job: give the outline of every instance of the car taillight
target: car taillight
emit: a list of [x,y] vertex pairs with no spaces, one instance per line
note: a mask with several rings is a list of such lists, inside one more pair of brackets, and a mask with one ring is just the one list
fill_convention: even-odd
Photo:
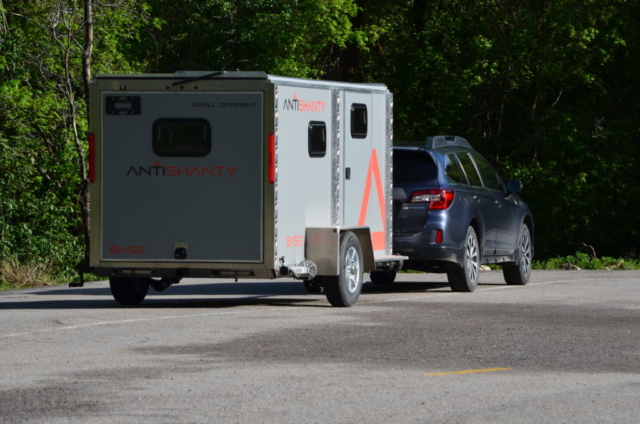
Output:
[[434,189],[427,190],[419,190],[412,193],[409,203],[429,203],[429,210],[443,210],[449,208],[454,200],[455,194],[454,190]]

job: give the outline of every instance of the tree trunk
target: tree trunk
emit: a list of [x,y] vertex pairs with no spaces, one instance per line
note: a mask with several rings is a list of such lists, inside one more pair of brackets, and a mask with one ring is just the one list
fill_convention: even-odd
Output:
[[[82,57],[82,68],[84,88],[84,98],[86,106],[87,121],[89,120],[90,114],[90,107],[89,90],[91,82],[91,57],[94,38],[93,25],[92,0],[84,0],[84,18],[85,34],[84,47]],[[82,182],[80,196],[82,215],[83,232],[85,244],[84,261],[87,265],[89,261],[90,245],[90,189],[85,154],[80,154],[81,166],[81,174]]]

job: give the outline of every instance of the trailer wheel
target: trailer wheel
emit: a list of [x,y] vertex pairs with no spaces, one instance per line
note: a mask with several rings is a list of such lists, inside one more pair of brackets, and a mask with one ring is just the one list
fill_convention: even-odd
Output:
[[362,288],[363,276],[363,267],[364,263],[362,250],[357,237],[353,232],[344,232],[340,238],[340,261],[339,268],[340,272],[338,276],[324,276],[324,287],[326,294],[328,300],[332,306],[341,307],[348,307],[354,305],[358,299]]
[[119,304],[126,306],[138,305],[143,301],[146,296],[150,286],[151,280],[150,278],[131,277],[110,277],[109,281],[112,295]]

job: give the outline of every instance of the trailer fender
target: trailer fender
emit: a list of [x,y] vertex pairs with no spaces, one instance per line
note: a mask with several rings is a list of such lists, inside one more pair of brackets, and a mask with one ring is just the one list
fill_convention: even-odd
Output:
[[332,276],[339,275],[339,263],[340,235],[344,232],[353,232],[358,239],[363,253],[364,267],[364,272],[375,270],[376,266],[374,258],[371,234],[369,227],[328,227],[324,228],[307,228],[305,240],[305,258],[312,261],[317,265],[317,275]]

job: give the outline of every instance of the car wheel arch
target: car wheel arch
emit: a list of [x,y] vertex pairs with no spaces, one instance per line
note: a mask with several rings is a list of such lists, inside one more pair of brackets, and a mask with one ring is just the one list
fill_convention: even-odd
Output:
[[480,222],[478,219],[474,217],[470,222],[468,226],[472,227],[476,233],[476,237],[477,237],[480,250],[482,253],[482,249],[484,242],[484,234],[481,228]]
[[531,215],[527,214],[524,218],[523,221],[523,225],[525,225],[528,227],[530,234],[532,253],[533,255],[535,245],[534,230],[534,226],[533,219]]
[[[480,251],[480,261],[482,264],[482,256],[481,252],[482,252],[483,241],[484,235],[481,230],[481,225],[479,220],[477,217],[473,217],[469,222],[467,226],[464,231],[466,235],[469,226],[473,228],[476,234],[476,238],[478,243],[478,247]],[[460,255],[458,258],[458,267],[463,267],[464,255]],[[466,236],[463,240],[462,248],[464,248],[466,241]]]

